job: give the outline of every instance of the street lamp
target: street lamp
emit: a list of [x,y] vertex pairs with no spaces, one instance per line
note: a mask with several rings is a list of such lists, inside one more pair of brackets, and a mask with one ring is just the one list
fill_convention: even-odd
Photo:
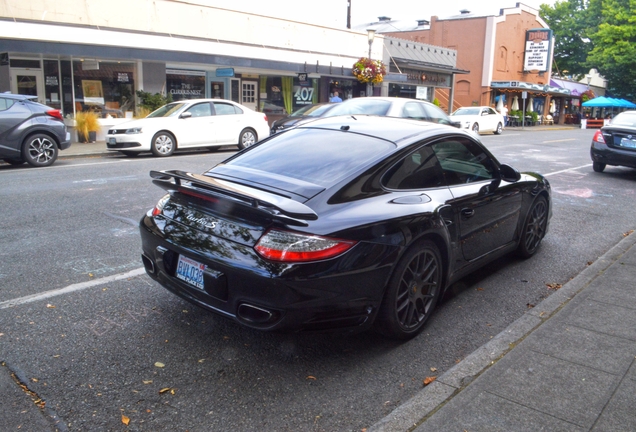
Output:
[[[376,30],[374,29],[367,29],[368,37],[368,43],[369,47],[368,54],[368,59],[371,60],[372,50],[372,46],[374,39]],[[367,97],[372,96],[373,89],[373,85],[371,82],[367,83],[367,89],[366,91]]]
[[588,90],[590,87],[591,77],[592,79],[591,75],[587,74],[589,75],[586,75],[587,86]]

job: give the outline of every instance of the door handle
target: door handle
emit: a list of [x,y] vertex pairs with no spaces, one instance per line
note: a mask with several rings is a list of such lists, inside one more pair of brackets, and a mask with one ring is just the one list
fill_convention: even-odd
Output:
[[466,218],[469,218],[473,216],[475,212],[474,209],[465,208],[461,210],[461,215]]

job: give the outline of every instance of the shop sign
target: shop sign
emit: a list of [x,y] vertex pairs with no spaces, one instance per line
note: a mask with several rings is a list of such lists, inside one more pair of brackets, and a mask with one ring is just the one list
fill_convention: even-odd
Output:
[[132,81],[129,72],[115,72],[115,81],[119,83],[129,83]]
[[552,38],[552,30],[548,29],[532,29],[526,31],[524,66],[524,71],[534,71],[547,72],[550,64],[550,57]]
[[169,75],[178,75],[199,76],[205,76],[205,72],[203,71],[191,70],[182,70],[170,69],[166,69],[166,74]]
[[298,73],[298,75],[297,75],[300,86],[310,86],[311,83],[310,82],[308,78],[308,74],[306,73]]
[[216,77],[234,77],[235,75],[234,68],[220,68],[216,69]]
[[48,86],[58,86],[59,84],[58,77],[56,76],[46,76],[45,79],[45,85]]
[[297,86],[295,91],[294,96],[297,105],[302,105],[313,104],[313,99],[314,89],[311,87],[307,87]]
[[436,87],[450,87],[450,75],[446,74],[436,73],[424,71],[412,70],[402,70],[406,75],[408,83],[409,82],[426,85]]

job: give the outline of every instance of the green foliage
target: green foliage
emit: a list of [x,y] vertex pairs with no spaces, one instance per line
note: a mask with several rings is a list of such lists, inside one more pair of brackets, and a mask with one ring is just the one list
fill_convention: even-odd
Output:
[[595,65],[599,71],[608,81],[608,90],[613,96],[632,100],[636,98],[636,5],[633,0],[590,0],[589,7],[600,11],[598,29],[590,37],[595,41],[594,48],[588,56],[589,63]]
[[139,105],[144,108],[148,109],[150,112],[154,111],[164,105],[168,103],[172,102],[172,95],[163,96],[162,94],[158,93],[152,94],[148,92],[141,90],[137,90],[136,94],[140,99],[141,101]]
[[544,3],[540,7],[540,15],[553,31],[555,38],[553,71],[561,75],[571,75],[577,79],[581,78],[590,68],[587,62],[588,53],[592,50],[594,45],[589,35],[596,30],[598,23],[598,17],[593,16],[588,6],[589,0],[564,0],[555,2],[554,8]]

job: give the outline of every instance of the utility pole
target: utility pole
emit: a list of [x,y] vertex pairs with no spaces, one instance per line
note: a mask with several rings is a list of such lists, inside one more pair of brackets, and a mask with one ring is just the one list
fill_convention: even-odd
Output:
[[347,29],[351,29],[351,1],[353,0],[347,0]]

